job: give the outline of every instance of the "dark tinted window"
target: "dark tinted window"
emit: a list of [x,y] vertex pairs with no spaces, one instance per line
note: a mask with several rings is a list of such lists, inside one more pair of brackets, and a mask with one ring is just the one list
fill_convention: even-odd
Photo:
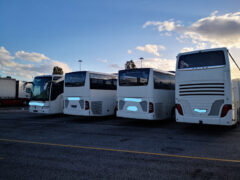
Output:
[[61,78],[61,76],[54,76],[53,79],[55,81]]
[[35,77],[33,83],[31,96],[31,100],[40,100],[45,101],[49,100],[49,96],[50,88],[52,77],[50,76],[37,76],[39,77]]
[[51,100],[55,100],[59,95],[63,93],[63,87],[64,83],[65,82],[61,81],[57,83],[52,82],[54,83],[52,83],[51,94]]
[[123,70],[119,71],[119,85],[122,86],[144,86],[148,85],[148,82],[150,69],[132,69],[130,70]]
[[91,73],[90,76],[90,89],[94,89],[111,90],[116,90],[116,81],[117,81],[115,76],[107,75],[95,74]]
[[170,89],[168,90],[173,89],[171,90],[175,89],[175,76],[169,74],[165,74],[160,72],[155,72],[154,70],[154,88],[157,89]]
[[75,72],[71,73],[67,73],[65,76],[65,86],[68,87],[76,87],[83,86],[85,85],[86,73],[87,72]]
[[179,69],[191,68],[198,67],[216,66],[220,65],[224,65],[226,64],[225,61],[224,52],[222,51],[213,51],[209,52],[201,52],[193,54],[182,55],[179,57],[178,68]]

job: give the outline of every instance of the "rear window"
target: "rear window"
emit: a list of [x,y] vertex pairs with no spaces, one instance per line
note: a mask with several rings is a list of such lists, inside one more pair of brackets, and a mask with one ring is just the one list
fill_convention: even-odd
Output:
[[65,76],[65,86],[68,87],[76,87],[83,86],[85,85],[86,73],[87,72],[75,72],[71,73],[67,73]]
[[119,85],[122,86],[144,86],[148,85],[149,77],[149,75],[150,69],[133,69],[129,70],[125,70],[119,71]]
[[179,69],[191,68],[202,67],[217,66],[226,64],[225,59],[224,52],[222,51],[213,51],[209,52],[201,52],[193,54],[182,55],[179,57],[178,68]]

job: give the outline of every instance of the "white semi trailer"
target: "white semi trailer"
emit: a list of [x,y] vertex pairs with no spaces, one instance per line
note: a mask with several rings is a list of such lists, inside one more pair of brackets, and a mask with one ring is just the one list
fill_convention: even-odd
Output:
[[5,77],[7,78],[0,78],[0,106],[7,105],[27,105],[29,101],[30,97],[31,87],[31,83],[22,81],[19,81],[10,77]]

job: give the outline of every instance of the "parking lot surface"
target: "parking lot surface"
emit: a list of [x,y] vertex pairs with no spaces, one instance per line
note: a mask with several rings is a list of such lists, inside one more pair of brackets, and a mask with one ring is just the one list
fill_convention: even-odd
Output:
[[185,124],[180,124],[170,121],[149,121],[126,119],[111,117],[91,118],[62,115],[45,115],[28,113],[27,108],[0,108],[0,179],[185,179],[240,179],[240,128],[233,128],[217,126],[204,126]]

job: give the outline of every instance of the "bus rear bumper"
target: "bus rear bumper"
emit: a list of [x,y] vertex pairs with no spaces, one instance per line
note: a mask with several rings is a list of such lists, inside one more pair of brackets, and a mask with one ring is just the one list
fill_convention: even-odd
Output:
[[64,108],[64,112],[63,110],[64,114],[70,115],[83,116],[89,116],[89,110],[84,110],[80,109],[72,110]]
[[118,111],[117,112],[117,117],[128,118],[134,119],[149,120],[159,120],[157,119],[156,119],[154,113],[141,113],[137,112],[139,113],[126,112],[122,113]]
[[224,117],[223,118],[217,117],[208,117],[210,118],[202,117],[186,116],[179,115],[177,112],[176,117],[176,122],[189,123],[197,124],[201,124],[218,125],[231,126],[237,123],[235,122],[237,121],[233,121],[232,118],[232,114],[231,112],[227,112],[229,113]]

